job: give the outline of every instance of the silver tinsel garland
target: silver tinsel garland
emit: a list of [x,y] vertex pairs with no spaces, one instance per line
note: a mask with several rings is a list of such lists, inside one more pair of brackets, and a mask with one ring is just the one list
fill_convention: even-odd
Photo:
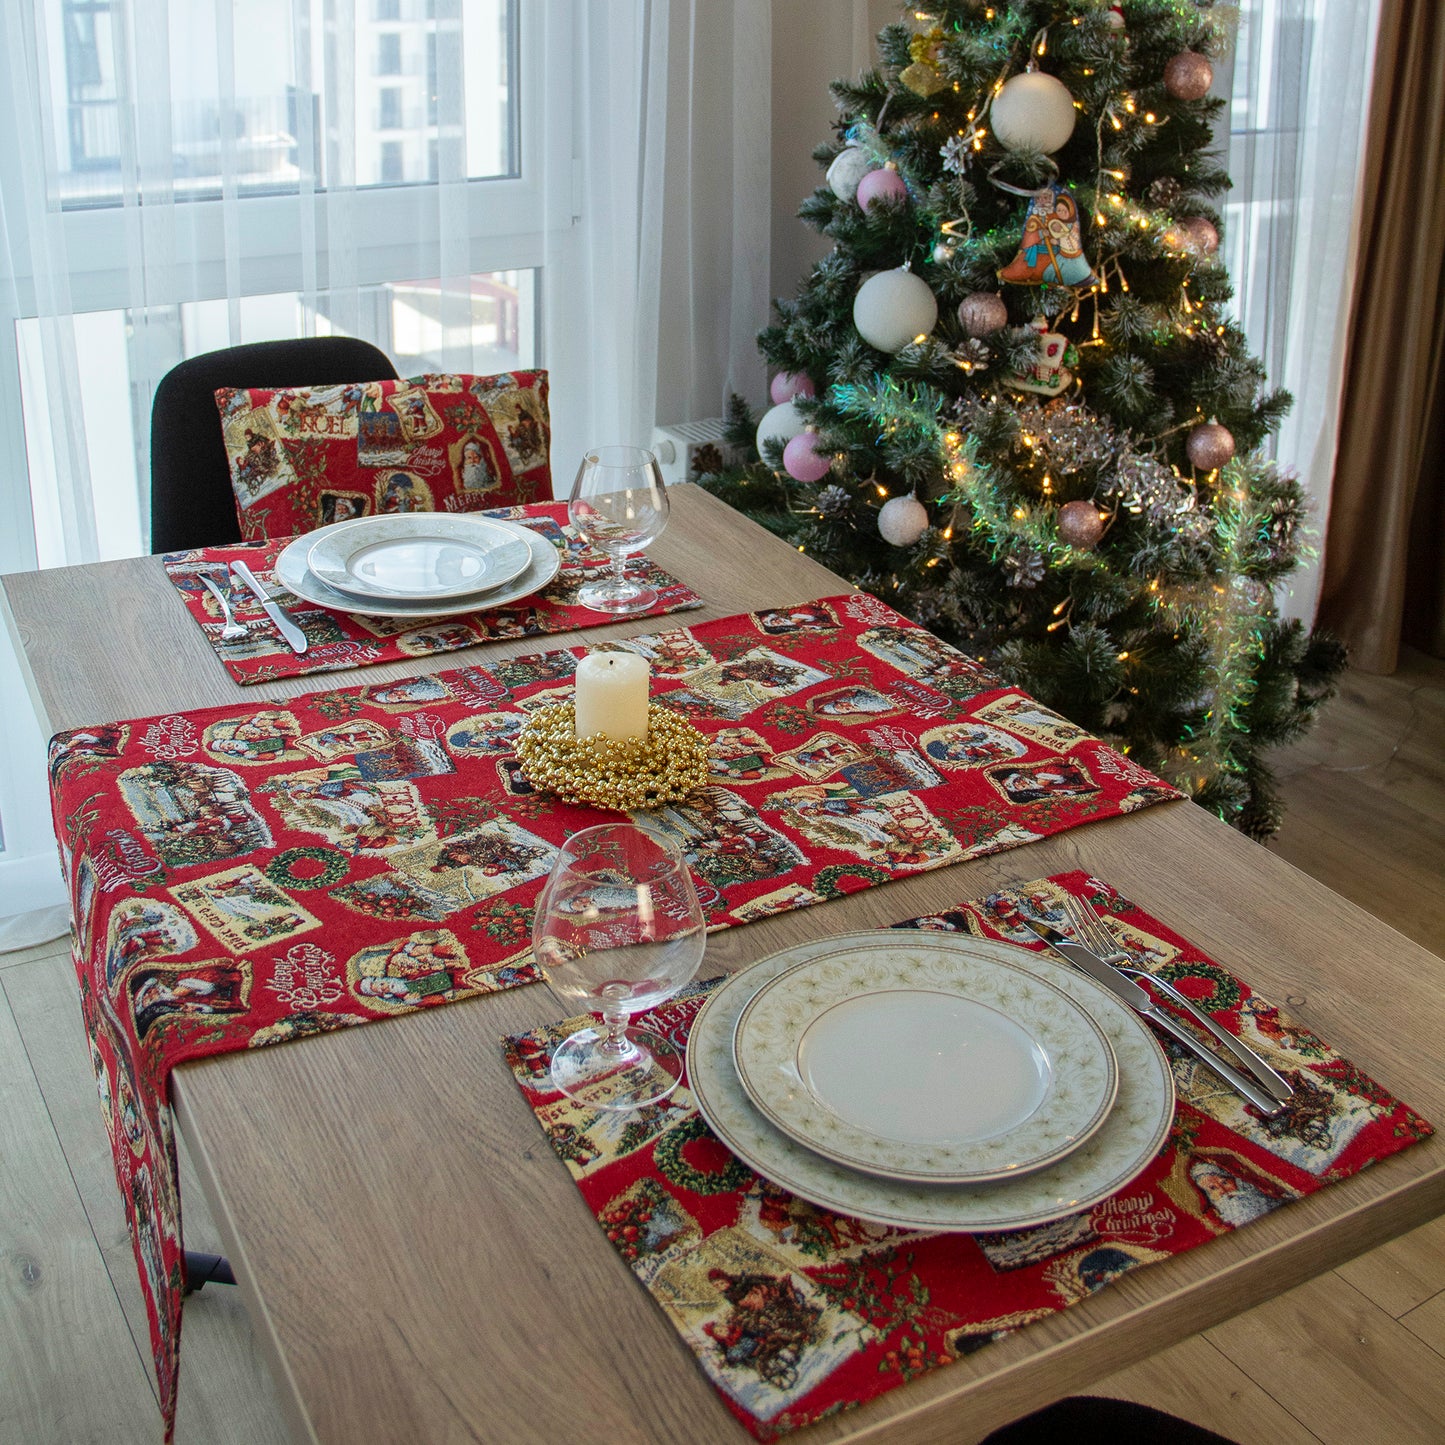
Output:
[[[1114,502],[1131,513],[1144,514],[1152,525],[1172,532],[1188,541],[1200,541],[1211,532],[1212,520],[1200,510],[1195,490],[1175,472],[1086,408],[1054,402],[1025,401],[1010,405],[1022,435],[1031,438],[1031,448],[1047,470],[1057,477],[1092,469],[1096,474],[1093,496],[1099,503]],[[965,398],[959,409],[962,425],[999,405],[980,398]]]

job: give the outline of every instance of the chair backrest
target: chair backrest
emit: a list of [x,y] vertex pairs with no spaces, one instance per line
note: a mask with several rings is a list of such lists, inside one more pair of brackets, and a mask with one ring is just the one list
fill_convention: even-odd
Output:
[[214,391],[222,387],[287,387],[398,379],[398,374],[386,354],[368,342],[348,337],[316,337],[249,344],[202,354],[180,363],[163,377],[156,389],[151,418],[151,546],[154,553],[240,541],[240,530]]

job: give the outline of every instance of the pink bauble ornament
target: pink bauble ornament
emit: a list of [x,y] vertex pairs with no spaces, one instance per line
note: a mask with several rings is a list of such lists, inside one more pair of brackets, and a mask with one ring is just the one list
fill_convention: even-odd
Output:
[[978,338],[993,333],[1008,323],[1008,308],[997,293],[977,292],[963,298],[958,307],[958,319],[965,332],[971,337]]
[[814,383],[806,374],[785,372],[777,374],[773,379],[770,386],[770,397],[774,404],[781,404],[799,396],[811,398],[816,394]]
[[910,546],[917,542],[928,528],[928,515],[925,507],[915,496],[893,497],[881,506],[878,518],[878,529],[884,540],[894,546]]
[[1213,81],[1213,67],[1206,57],[1194,51],[1185,51],[1175,56],[1166,64],[1164,72],[1164,84],[1169,94],[1177,99],[1191,101],[1202,99],[1208,92]]
[[1236,448],[1235,440],[1227,428],[1214,420],[1197,427],[1190,433],[1186,443],[1186,452],[1195,468],[1205,471],[1214,471],[1223,467],[1234,457]]
[[1220,239],[1217,229],[1207,218],[1200,216],[1186,217],[1178,223],[1183,232],[1188,243],[1198,254],[1207,256],[1215,254],[1218,249]]
[[816,450],[817,437],[815,433],[805,432],[789,441],[783,451],[783,467],[791,477],[801,482],[816,482],[828,473],[832,464],[832,453]]
[[1070,546],[1083,550],[1092,550],[1100,540],[1104,527],[1104,518],[1094,503],[1086,500],[1076,500],[1064,504],[1057,510],[1057,532],[1060,539]]
[[867,212],[877,202],[890,202],[907,196],[907,188],[902,178],[896,170],[883,168],[866,173],[858,184],[856,194],[857,204]]

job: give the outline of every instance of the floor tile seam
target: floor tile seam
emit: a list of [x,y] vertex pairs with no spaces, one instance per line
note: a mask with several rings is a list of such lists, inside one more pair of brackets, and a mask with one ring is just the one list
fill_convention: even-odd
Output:
[[1382,774],[1387,774],[1397,759],[1400,751],[1415,731],[1421,720],[1421,710],[1416,701],[1416,696],[1420,689],[1416,687],[1408,695],[1410,710],[1403,731],[1391,750],[1390,755],[1383,765]]
[[[37,1094],[41,1101],[57,1150],[99,1260],[127,1335],[130,1339],[143,1375],[154,1399],[156,1387],[144,1353],[134,1333],[111,1271],[105,1247],[101,1241],[77,1178],[39,1074],[19,1016],[10,997],[5,974],[0,971],[0,992],[11,1015]],[[32,966],[51,961],[46,957],[21,966]]]
[[[1205,1341],[1218,1348],[1219,1352],[1311,1434],[1316,1434],[1304,1420],[1271,1390],[1269,1380],[1260,1378],[1247,1362],[1248,1352],[1243,1351],[1237,1356],[1212,1338],[1215,1333],[1284,1298],[1287,1294],[1264,1301],[1254,1309],[1203,1332]],[[1316,1277],[1327,1279],[1329,1283],[1355,1295],[1360,1306],[1378,1317],[1378,1330],[1388,1326],[1399,1326],[1420,1345],[1437,1356],[1441,1353],[1388,1311],[1373,1301],[1347,1279],[1332,1270],[1326,1276]],[[1359,1334],[1352,1327],[1350,1334],[1353,1341],[1378,1357],[1380,1349],[1379,1344],[1372,1344],[1370,1336]],[[1362,1383],[1372,1394],[1383,1395],[1383,1387],[1365,1375]],[[1326,1358],[1322,1350],[1312,1339],[1300,1353],[1313,1354]],[[1417,1399],[1406,1397],[1406,1404],[1423,1414],[1429,1415],[1429,1410],[1421,1407]],[[1315,1435],[1326,1445],[1326,1438]]]
[[0,954],[0,972],[33,963],[48,962],[58,958],[69,962],[71,955],[71,947],[68,938],[64,940],[56,940],[54,948],[48,948],[46,952],[37,954],[32,950],[45,945],[35,945],[29,948],[15,950],[9,953]]
[[[1315,1432],[1308,1422],[1274,1393],[1268,1380],[1259,1378],[1243,1360],[1235,1358],[1231,1353],[1211,1337],[1212,1329],[1200,1332],[1197,1338],[1223,1361],[1244,1376],[1307,1434],[1321,1445],[1327,1445],[1326,1439]],[[1246,1317],[1237,1315],[1236,1319]]]

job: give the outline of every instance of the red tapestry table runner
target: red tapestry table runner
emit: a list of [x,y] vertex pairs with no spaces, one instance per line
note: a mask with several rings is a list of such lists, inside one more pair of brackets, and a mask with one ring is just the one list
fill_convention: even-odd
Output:
[[[1028,915],[1067,931],[1059,899],[1065,891],[1088,898],[1133,951],[1287,1076],[1296,1092],[1285,1114],[1264,1119],[1179,1046],[1167,1045],[1179,1102],[1164,1149],[1124,1188],[1091,1209],[1035,1228],[976,1234],[929,1234],[872,1224],[815,1206],[754,1173],[710,1133],[684,1084],[669,1100],[624,1118],[589,1111],[549,1087],[550,1050],[583,1021],[575,1019],[504,1040],[507,1057],[528,1102],[607,1236],[672,1323],[732,1412],[759,1440],[770,1440],[880,1394],[1084,1298],[1130,1270],[1192,1249],[1431,1135],[1431,1126],[1330,1047],[1159,921],[1083,871],[1023,884],[898,927],[959,931],[1044,951],[1021,920]],[[687,992],[641,1019],[683,1047],[696,1011],[720,979]]]
[[[390,682],[78,729],[53,738],[49,757],[55,825],[71,893],[81,997],[151,1321],[161,1398],[171,1419],[180,1318],[181,1238],[167,1091],[168,1072],[186,1059],[302,1037],[535,980],[529,947],[532,910],[558,843],[611,814],[540,795],[520,772],[512,744],[527,711],[570,695],[580,646]],[[651,663],[654,696],[709,735],[712,786],[637,820],[682,846],[713,930],[745,923],[1181,796],[1165,783],[865,594],[852,593],[603,645],[643,654]]]
[[[291,652],[248,589],[228,585],[229,562],[243,559],[267,587],[277,586],[272,567],[292,537],[169,553],[163,559],[167,575],[231,676],[243,686],[278,678],[364,666],[448,652],[489,641],[577,631],[616,621],[612,616],[577,604],[576,591],[612,564],[608,556],[588,546],[567,523],[567,503],[555,502],[495,509],[477,515],[518,521],[544,536],[564,554],[560,571],[542,591],[499,608],[429,619],[378,617],[321,607],[280,589],[275,597],[307,635],[310,646],[302,656]],[[647,558],[632,561],[628,576],[653,588],[658,600],[640,616],[662,615],[703,606],[697,594]],[[227,643],[220,636],[223,620],[218,602],[201,583],[204,574],[225,590],[237,620],[253,625],[247,637]]]

